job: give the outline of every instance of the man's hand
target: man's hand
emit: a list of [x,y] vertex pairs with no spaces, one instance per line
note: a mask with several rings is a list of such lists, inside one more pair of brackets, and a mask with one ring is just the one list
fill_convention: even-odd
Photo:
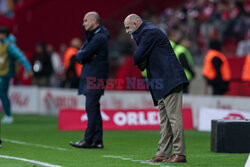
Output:
[[147,60],[146,59],[138,65],[138,68],[142,71],[144,71],[145,67],[146,69]]

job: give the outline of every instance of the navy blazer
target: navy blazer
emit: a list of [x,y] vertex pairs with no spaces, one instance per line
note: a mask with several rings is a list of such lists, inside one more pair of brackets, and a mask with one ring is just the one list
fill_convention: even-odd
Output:
[[[76,56],[77,61],[81,64],[83,64],[78,92],[78,94],[85,94],[83,95],[92,94],[104,94],[104,88],[102,83],[101,82],[105,83],[108,77],[108,71],[109,67],[108,62],[108,44],[109,34],[107,30],[104,26],[99,26],[94,30],[90,31],[86,31],[86,39],[83,45],[77,53]],[[91,78],[91,84],[86,80],[90,79]],[[99,83],[98,85],[98,81],[99,79]]]
[[[189,83],[184,72],[183,68],[179,62],[174,52],[166,35],[158,28],[149,22],[143,22],[140,26],[132,35],[138,46],[133,56],[133,64],[139,67],[140,70],[144,70],[146,68],[148,77],[150,84],[149,88],[155,105],[159,105],[157,101],[168,95],[173,89],[182,84],[185,86]],[[154,83],[154,85],[151,84]]]

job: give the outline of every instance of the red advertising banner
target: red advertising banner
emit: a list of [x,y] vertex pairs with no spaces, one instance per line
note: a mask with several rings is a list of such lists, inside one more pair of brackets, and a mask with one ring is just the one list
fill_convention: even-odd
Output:
[[[158,109],[101,109],[101,113],[103,121],[103,129],[106,130],[159,130],[160,128],[159,121],[160,123],[159,117],[159,113]],[[58,126],[59,130],[85,130],[87,126],[87,114],[85,110],[75,109],[60,109],[59,115]],[[183,117],[184,129],[188,130],[189,129],[194,129],[193,125],[192,112],[190,108],[183,108]]]

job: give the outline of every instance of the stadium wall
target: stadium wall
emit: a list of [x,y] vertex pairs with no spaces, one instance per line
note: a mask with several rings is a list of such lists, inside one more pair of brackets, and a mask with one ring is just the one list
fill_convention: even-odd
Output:
[[[90,1],[84,0],[70,0],[72,1],[64,0],[26,0],[15,7],[15,17],[13,21],[12,29],[18,40],[18,44],[22,50],[29,52],[33,52],[37,42],[44,41],[53,45],[57,50],[62,42],[67,44],[74,37],[83,37],[82,26],[82,20],[85,13],[91,11],[96,11],[100,14],[102,22],[108,29],[112,39],[119,34],[123,25],[123,21],[126,16],[131,13],[135,13],[139,14],[146,9],[150,9],[152,11],[162,12],[165,8],[178,6],[178,5],[185,1],[183,0],[168,1],[164,0],[153,0],[155,1],[147,0],[119,0],[118,4],[116,0],[108,0],[104,1],[94,0]],[[3,24],[1,21],[0,25]]]
[[[14,113],[23,114],[30,114],[53,115],[58,115],[59,109],[64,108],[85,109],[85,97],[77,95],[77,89],[40,88],[36,87],[18,86],[10,86],[9,96],[12,104],[12,109]],[[194,126],[197,128],[198,124],[199,112],[201,108],[212,108],[234,110],[241,111],[250,112],[250,97],[222,96],[215,96],[193,95],[184,95],[183,102],[183,108],[192,108]],[[143,109],[152,108],[153,106],[152,100],[149,92],[135,91],[106,91],[105,95],[101,100],[101,104],[102,108],[109,109]]]

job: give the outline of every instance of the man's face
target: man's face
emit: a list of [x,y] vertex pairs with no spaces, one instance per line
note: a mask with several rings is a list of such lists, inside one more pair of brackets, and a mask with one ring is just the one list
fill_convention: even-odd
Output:
[[187,48],[190,48],[191,46],[191,44],[189,40],[187,39],[185,39],[180,43]]
[[2,33],[0,33],[0,41],[4,40],[7,36],[6,34]]
[[83,25],[86,31],[91,31],[93,28],[94,22],[95,20],[89,15],[85,15],[84,19],[83,20]]
[[130,20],[125,20],[124,23],[124,25],[126,32],[127,33],[131,35],[132,35],[133,32],[136,31],[136,23],[134,22],[128,21]]

